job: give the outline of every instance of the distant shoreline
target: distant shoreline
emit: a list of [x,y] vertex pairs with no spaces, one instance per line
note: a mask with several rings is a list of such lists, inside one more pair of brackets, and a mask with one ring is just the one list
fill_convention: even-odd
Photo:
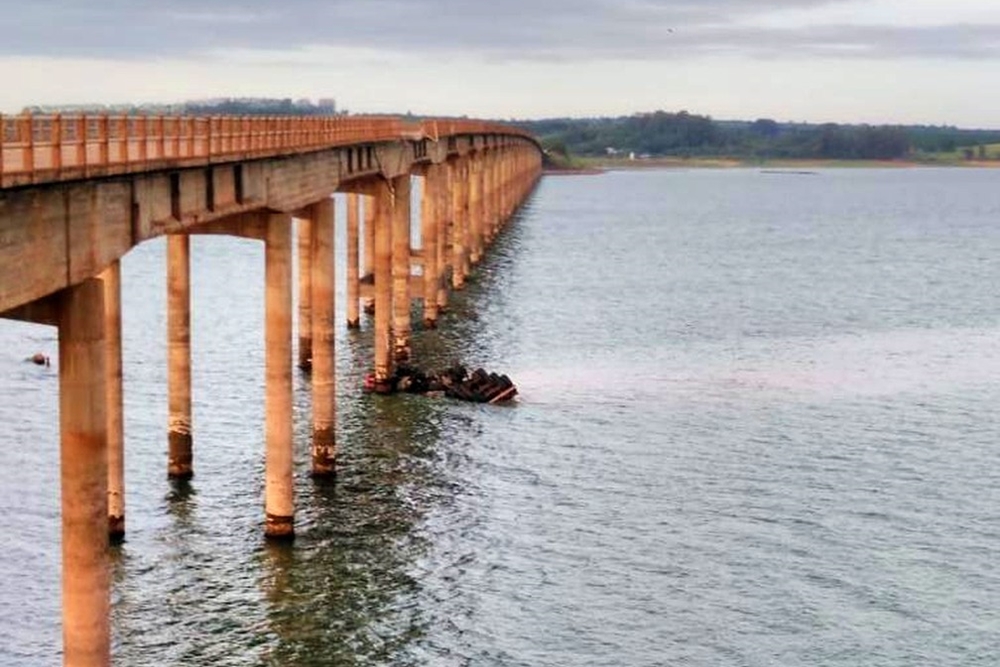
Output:
[[602,174],[609,170],[608,168],[594,167],[546,167],[543,171],[544,175],[554,176],[595,175]]
[[589,173],[593,170],[604,171],[679,168],[712,168],[716,169],[731,168],[789,170],[801,171],[816,169],[839,168],[918,168],[939,167],[972,168],[1000,168],[1000,160],[958,160],[950,161],[895,160],[790,159],[747,159],[716,157],[665,157],[636,160],[618,160],[599,158],[579,158],[580,167],[563,171]]
[[868,159],[829,159],[807,158],[756,159],[718,157],[663,157],[632,160],[588,157],[574,157],[565,162],[547,165],[542,173],[552,176],[598,175],[611,171],[635,171],[665,169],[757,169],[773,173],[811,173],[819,169],[856,169],[860,168],[895,169],[924,168],[971,168],[1000,169],[1000,160],[930,160],[908,159],[890,160]]

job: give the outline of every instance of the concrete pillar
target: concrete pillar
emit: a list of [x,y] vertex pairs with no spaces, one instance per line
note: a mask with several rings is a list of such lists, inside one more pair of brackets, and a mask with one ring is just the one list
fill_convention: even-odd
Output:
[[481,152],[471,156],[468,172],[468,195],[467,199],[468,215],[468,235],[469,241],[467,251],[470,265],[476,265],[481,261],[482,247],[483,219],[483,158]]
[[495,148],[493,155],[493,169],[491,170],[493,174],[493,214],[491,239],[495,239],[499,233],[504,221],[503,202],[503,154],[499,148]]
[[460,158],[455,165],[453,173],[452,201],[453,223],[452,246],[452,287],[457,290],[463,289],[468,271],[468,162],[469,158]]
[[438,262],[438,237],[439,217],[437,208],[441,166],[433,165],[427,168],[424,179],[424,185],[422,193],[421,232],[423,259],[423,284],[424,292],[423,323],[426,328],[436,328],[438,315],[438,286],[440,282]]
[[[375,196],[365,195],[364,200],[364,263],[362,269],[362,275],[367,278],[373,279],[375,272],[376,243],[375,232],[376,224],[377,204]],[[373,297],[365,298],[364,311],[369,314],[374,313],[375,301]]]
[[436,207],[438,223],[437,228],[437,253],[438,281],[437,302],[439,313],[447,308],[448,300],[448,287],[446,283],[449,269],[447,249],[449,242],[453,214],[451,204],[451,174],[453,167],[453,163],[446,163],[438,166],[439,182],[436,198],[437,202]]
[[63,664],[74,667],[104,667],[110,664],[110,575],[108,559],[108,480],[105,343],[104,338],[104,286],[99,279],[90,279],[63,291],[59,316],[60,462],[62,543]]
[[481,197],[482,207],[480,253],[481,262],[492,239],[492,174],[493,148],[482,154],[481,162],[482,168],[481,172],[482,184]]
[[382,393],[390,391],[389,381],[393,372],[391,321],[392,307],[392,228],[393,196],[387,181],[379,179],[376,186],[376,195],[372,198],[373,208],[372,227],[375,233],[374,245],[374,321],[374,375],[375,391]]
[[193,476],[192,433],[191,351],[190,316],[190,256],[189,237],[185,235],[169,235],[167,239],[168,289],[167,317],[168,327],[168,347],[169,441],[168,476],[173,479],[188,480]]
[[346,318],[348,328],[358,328],[360,324],[359,303],[360,294],[359,271],[359,195],[354,192],[347,195],[346,268],[347,296]]
[[495,149],[491,149],[483,156],[483,212],[482,235],[482,256],[486,249],[492,242],[496,232],[496,224],[494,204],[495,188],[494,172],[495,162]]
[[297,219],[298,259],[299,278],[298,307],[298,367],[304,371],[309,371],[312,365],[311,294],[311,223],[309,219]]
[[265,534],[268,538],[291,538],[294,534],[292,422],[292,349],[292,262],[291,217],[284,214],[270,214],[268,221],[266,236],[265,265],[266,290],[265,295],[265,321],[266,411],[265,500],[266,519]]
[[403,176],[392,179],[392,272],[393,356],[396,361],[407,361],[410,357],[410,336],[411,332],[410,311],[410,272],[411,256],[410,233],[410,198],[411,194],[410,175]]
[[505,197],[507,218],[512,217],[520,201],[520,187],[518,182],[519,154],[516,148],[508,150],[506,176]]
[[503,148],[499,147],[495,150],[494,179],[495,192],[494,197],[498,230],[502,225],[504,217],[503,204],[504,199],[503,195],[504,177],[504,163],[505,157]]
[[123,425],[123,391],[121,318],[121,284],[120,263],[116,260],[100,276],[104,291],[104,313],[105,355],[105,380],[108,452],[108,528],[111,540],[120,540],[125,532],[124,442]]
[[[332,477],[335,473],[336,442],[335,438],[336,416],[335,333],[335,256],[335,212],[333,199],[327,198],[309,207],[312,232],[312,320],[313,342],[312,392],[313,414],[312,473],[313,477]],[[354,196],[355,205],[354,230],[356,243],[357,237],[356,195]],[[357,276],[357,248],[355,243],[354,253],[355,283]],[[356,318],[358,301],[356,292],[353,301]]]
[[499,215],[498,226],[503,227],[511,213],[508,209],[509,201],[509,184],[508,180],[509,168],[509,153],[505,147],[500,150],[498,161],[498,201]]
[[471,154],[466,160],[463,166],[463,178],[461,184],[462,195],[461,200],[462,204],[461,211],[463,217],[462,226],[463,244],[464,252],[461,259],[463,264],[462,270],[466,280],[472,269],[472,253],[474,240],[473,233],[473,215],[471,182],[473,165],[475,158]]

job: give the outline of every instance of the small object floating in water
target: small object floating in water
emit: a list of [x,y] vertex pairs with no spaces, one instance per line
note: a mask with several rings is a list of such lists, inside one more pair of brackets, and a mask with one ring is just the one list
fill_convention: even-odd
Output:
[[[489,373],[480,367],[469,373],[463,365],[457,364],[439,373],[428,373],[409,365],[399,365],[389,381],[391,389],[386,393],[401,392],[438,396],[443,395],[450,398],[470,402],[494,404],[512,400],[517,394],[517,388],[508,376]],[[364,390],[375,391],[374,375],[369,374],[365,379]]]
[[36,365],[48,367],[50,366],[50,361],[49,357],[40,352],[34,354],[26,360]]

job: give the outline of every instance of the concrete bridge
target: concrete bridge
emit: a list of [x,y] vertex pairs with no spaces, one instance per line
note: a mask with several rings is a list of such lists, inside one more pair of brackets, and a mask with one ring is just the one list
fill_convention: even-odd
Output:
[[[459,289],[492,240],[533,187],[541,171],[541,151],[531,135],[503,125],[463,120],[402,121],[396,118],[36,116],[0,117],[0,317],[58,326],[64,664],[76,666],[107,665],[110,660],[108,543],[125,531],[123,453],[120,258],[142,241],[167,235],[169,415],[166,466],[169,477],[187,479],[194,473],[191,389],[189,234],[225,234],[261,240],[265,243],[266,448],[265,535],[284,540],[294,535],[292,447],[293,251],[299,250],[299,365],[311,368],[313,416],[312,473],[323,478],[335,472],[334,277],[334,192],[347,193],[347,326],[358,326],[361,303],[374,310],[374,372],[376,391],[388,391],[394,362],[409,358],[412,300],[421,300],[424,326],[434,327],[451,289]],[[411,248],[411,179],[421,177],[420,248]]]

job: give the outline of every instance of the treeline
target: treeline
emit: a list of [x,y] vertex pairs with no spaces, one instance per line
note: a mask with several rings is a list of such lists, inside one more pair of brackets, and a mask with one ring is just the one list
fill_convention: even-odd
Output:
[[273,98],[222,98],[210,100],[184,102],[184,113],[190,115],[270,115],[274,116],[295,115],[335,115],[337,111],[335,102],[331,99],[321,99],[315,103],[309,99]]
[[338,115],[335,99],[331,98],[322,98],[314,102],[310,99],[274,98],[215,98],[211,99],[169,103],[123,104],[105,105],[101,104],[83,105],[50,105],[30,106],[23,109],[23,113],[46,114],[62,113],[87,114],[99,114],[103,113],[129,115],[187,115],[202,116],[221,115],[269,115],[274,116],[297,115]]
[[977,146],[1000,142],[1000,131],[982,130],[964,130],[947,126],[913,126],[783,123],[770,119],[750,121],[716,121],[707,116],[678,112],[655,111],[626,117],[577,119],[567,118],[517,122],[533,133],[553,152],[584,156],[633,155],[637,157],[681,156],[720,156],[748,158],[897,159],[918,153],[951,152],[966,146]]

